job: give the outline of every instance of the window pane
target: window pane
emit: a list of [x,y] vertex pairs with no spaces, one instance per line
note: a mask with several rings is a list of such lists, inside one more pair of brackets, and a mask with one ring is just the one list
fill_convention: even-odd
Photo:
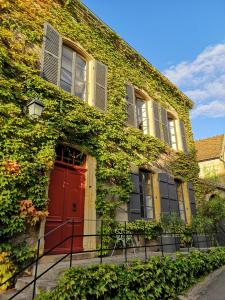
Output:
[[143,101],[139,99],[137,99],[136,102],[136,106],[137,122],[137,127],[142,130],[143,130],[143,118],[142,111]]
[[176,183],[177,191],[177,195],[179,206],[179,210],[181,219],[185,222],[186,222],[186,217],[185,206],[183,193],[183,189],[182,182],[181,182],[177,180]]
[[86,86],[85,82],[79,81],[75,81],[75,95],[83,99],[85,98],[85,92]]
[[79,56],[80,55],[76,55],[75,75],[75,95],[83,99],[85,99],[86,85],[86,61]]
[[78,66],[76,66],[76,73],[75,78],[78,80],[85,81],[86,79],[86,70],[82,68],[81,68]]
[[60,84],[61,88],[65,90],[66,91],[71,92],[72,82],[72,69],[73,53],[72,49],[69,48],[65,46],[63,46],[62,53],[61,72]]
[[153,218],[154,216],[153,199],[152,180],[152,175],[150,172],[140,171],[139,173],[140,193],[141,213],[141,217],[148,218]]
[[169,119],[169,127],[170,139],[170,143],[173,149],[177,150],[177,141],[176,136],[175,125],[175,121],[173,119]]
[[146,101],[145,101],[141,99],[137,98],[136,101],[136,107],[137,123],[137,127],[145,133],[147,134],[148,132],[148,125],[149,127],[148,120],[147,105]]
[[71,92],[71,85],[70,85],[63,81],[60,82],[60,87],[64,90],[68,92]]
[[149,219],[153,219],[154,217],[153,212],[153,208],[151,207],[147,207],[146,210],[146,217]]
[[61,81],[63,81],[69,84],[71,84],[72,80],[72,73],[69,72],[63,68],[61,70]]
[[86,68],[86,61],[78,55],[77,54],[76,63],[77,65],[84,69]]

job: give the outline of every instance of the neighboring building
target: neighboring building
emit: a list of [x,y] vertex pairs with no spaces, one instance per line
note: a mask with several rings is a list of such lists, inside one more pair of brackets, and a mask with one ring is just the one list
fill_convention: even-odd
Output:
[[[186,222],[190,223],[195,210],[194,184],[198,176],[196,163],[194,157],[194,145],[189,117],[192,102],[166,78],[83,5],[78,1],[63,7],[58,1],[49,1],[34,0],[20,3],[19,12],[16,3],[8,1],[1,16],[8,22],[2,22],[3,57],[0,65],[6,92],[1,95],[4,104],[2,108],[4,124],[3,138],[8,140],[1,146],[6,175],[2,192],[4,205],[0,209],[4,214],[0,222],[2,234],[5,240],[21,231],[21,219],[19,218],[18,201],[25,199],[31,199],[35,210],[43,211],[48,203],[49,215],[40,228],[40,236],[65,223],[64,231],[60,229],[46,238],[45,248],[49,249],[55,242],[59,242],[71,232],[71,224],[65,222],[73,217],[76,221],[75,233],[81,235],[75,244],[78,250],[95,248],[96,238],[91,236],[82,239],[83,234],[92,235],[96,234],[96,218],[113,218],[114,215],[118,220],[131,221],[138,219],[160,219],[161,214],[175,212]],[[22,109],[35,94],[44,105],[41,121],[30,120]],[[66,242],[55,250],[58,253],[69,251],[70,244]],[[131,173],[133,189],[128,198],[130,178]],[[41,60],[41,78],[36,74]],[[26,222],[28,213],[22,220]],[[8,26],[10,22],[17,25]]]
[[220,195],[221,197],[225,197],[225,134],[215,136],[195,141],[196,155],[200,170],[200,174],[199,175],[201,179],[201,183],[204,188],[206,200],[213,199],[216,195]]
[[199,176],[204,179],[208,179],[212,181],[215,181],[219,183],[225,184],[225,134],[215,136],[204,139],[198,140],[195,143],[196,150],[197,160],[199,164],[200,172]]

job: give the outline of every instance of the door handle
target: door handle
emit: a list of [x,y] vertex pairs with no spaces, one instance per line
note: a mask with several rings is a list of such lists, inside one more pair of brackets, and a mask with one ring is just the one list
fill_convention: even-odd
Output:
[[76,212],[77,208],[76,203],[73,203],[72,206],[72,211],[75,212]]

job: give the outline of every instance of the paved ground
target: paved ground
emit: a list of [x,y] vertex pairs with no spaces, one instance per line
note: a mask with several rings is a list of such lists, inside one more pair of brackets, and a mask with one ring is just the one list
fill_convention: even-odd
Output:
[[223,270],[223,271],[219,276],[214,278],[209,284],[207,287],[202,290],[197,300],[225,300],[225,270]]
[[178,299],[187,300],[225,300],[225,267],[222,267],[209,275],[201,282],[197,284],[189,290],[185,296],[182,296]]

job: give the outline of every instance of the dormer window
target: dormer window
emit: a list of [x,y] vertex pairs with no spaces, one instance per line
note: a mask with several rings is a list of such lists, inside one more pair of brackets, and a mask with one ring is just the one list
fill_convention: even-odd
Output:
[[72,49],[65,45],[63,45],[62,50],[61,70],[60,79],[60,84],[61,88],[68,92],[69,92],[81,98],[81,99],[85,99],[86,97],[86,66],[87,64],[84,58]]

